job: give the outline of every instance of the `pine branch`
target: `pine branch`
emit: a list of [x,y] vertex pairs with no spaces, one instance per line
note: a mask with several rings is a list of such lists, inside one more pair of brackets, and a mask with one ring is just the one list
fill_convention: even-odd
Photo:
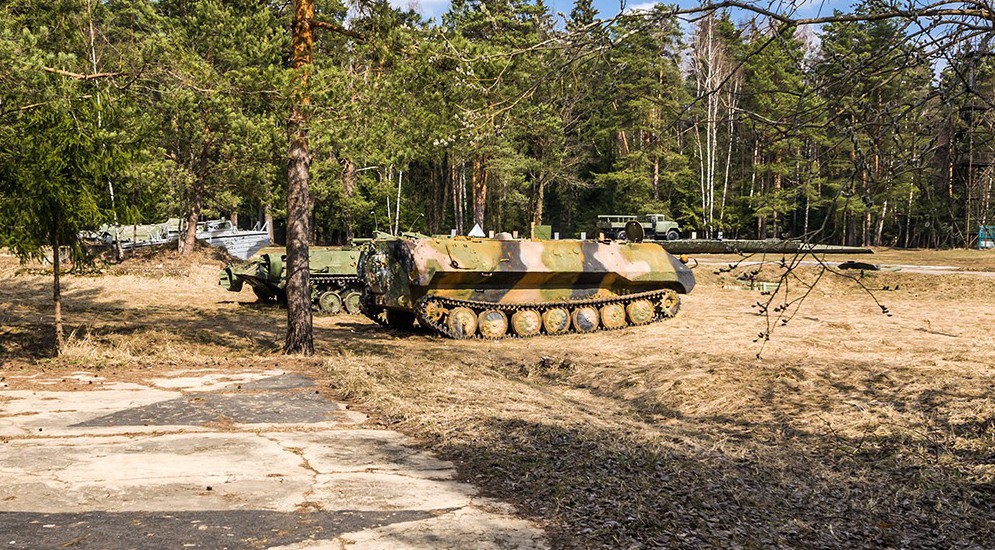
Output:
[[117,72],[111,73],[107,72],[88,74],[75,73],[55,68],[47,67],[43,67],[43,70],[47,72],[79,80],[87,81],[92,80],[106,78],[112,78],[126,75],[125,73]]
[[317,28],[319,28],[332,31],[345,36],[361,41],[366,41],[365,35],[341,26],[337,24],[318,20],[312,20],[311,25]]

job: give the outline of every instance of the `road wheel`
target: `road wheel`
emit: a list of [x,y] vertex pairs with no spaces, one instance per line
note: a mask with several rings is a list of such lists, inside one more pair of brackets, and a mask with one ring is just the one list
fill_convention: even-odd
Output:
[[545,311],[542,315],[543,326],[548,334],[555,335],[564,333],[568,331],[570,327],[570,314],[566,309],[557,307]]
[[318,308],[321,313],[332,315],[340,313],[342,309],[343,303],[341,296],[336,292],[328,291],[321,294],[318,299]]
[[447,317],[446,322],[447,327],[454,338],[461,339],[469,338],[473,337],[476,332],[478,323],[477,316],[471,309],[464,307],[457,307],[452,310]]
[[626,314],[625,309],[620,303],[610,303],[612,304],[607,304],[602,307],[600,313],[602,325],[608,329],[616,329],[626,326]]
[[643,325],[652,321],[654,316],[654,305],[648,300],[643,299],[632,302],[626,306],[626,311],[630,323],[634,325]]
[[572,314],[573,327],[577,332],[582,333],[592,332],[598,329],[599,325],[599,313],[597,309],[591,306],[583,306],[574,310]]
[[484,310],[478,317],[478,329],[483,337],[493,339],[501,338],[507,333],[508,325],[508,320],[506,315],[502,311],[496,310]]
[[678,230],[672,229],[666,233],[666,239],[669,241],[678,240],[680,237]]
[[511,325],[514,331],[518,336],[525,337],[530,337],[538,334],[542,327],[542,319],[538,312],[530,309],[515,311],[512,316],[511,321]]
[[346,311],[350,314],[357,315],[361,313],[360,301],[361,299],[361,292],[351,291],[346,294],[343,300]]

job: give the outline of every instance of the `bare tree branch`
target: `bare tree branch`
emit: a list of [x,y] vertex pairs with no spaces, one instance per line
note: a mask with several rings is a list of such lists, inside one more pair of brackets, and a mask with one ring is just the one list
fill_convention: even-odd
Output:
[[338,24],[319,20],[312,20],[310,24],[314,27],[332,31],[339,34],[361,41],[366,41],[366,37],[363,34],[344,27]]
[[43,67],[43,71],[79,80],[87,81],[91,80],[124,76],[127,73],[117,72],[106,72],[89,74],[77,73],[55,68],[47,67]]

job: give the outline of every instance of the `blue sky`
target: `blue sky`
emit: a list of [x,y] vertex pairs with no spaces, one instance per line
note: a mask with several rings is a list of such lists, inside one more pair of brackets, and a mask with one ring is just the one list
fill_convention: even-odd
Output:
[[[812,17],[820,15],[830,15],[835,8],[846,12],[852,4],[851,0],[763,0],[757,4],[764,7],[772,7],[777,11],[783,11],[777,6],[786,6],[793,2],[797,7],[796,15],[800,17]],[[410,7],[415,9],[427,18],[436,17],[445,12],[449,5],[449,0],[390,0],[393,5],[404,8]],[[621,11],[622,7],[619,0],[594,0],[594,4],[603,18],[614,16]],[[547,0],[551,3],[554,12],[569,13],[573,5],[573,0]],[[654,3],[644,0],[625,0],[624,9],[637,9],[650,7]],[[681,6],[692,6],[699,3],[689,0],[676,0]]]

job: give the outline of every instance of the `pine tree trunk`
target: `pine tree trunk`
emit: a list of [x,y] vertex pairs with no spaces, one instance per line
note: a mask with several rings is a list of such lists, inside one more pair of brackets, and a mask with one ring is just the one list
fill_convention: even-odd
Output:
[[[754,197],[757,177],[757,167],[759,163],[759,138],[755,136],[754,143],[753,154],[751,168],[751,175],[749,195],[751,199]],[[761,215],[754,206],[755,210],[755,214],[757,221],[757,238],[763,238],[761,234]],[[749,202],[753,205],[753,200]]]
[[459,178],[456,165],[451,163],[450,168],[450,178],[452,187],[452,191],[454,220],[454,228],[458,235],[463,235],[463,219],[460,198],[460,193]]
[[847,211],[847,227],[846,232],[847,236],[847,240],[846,244],[850,246],[860,246],[859,238],[857,227],[857,216],[854,212]]
[[[861,218],[861,235],[860,246],[867,246],[870,244],[869,239],[869,232],[871,221],[871,213],[869,207]],[[862,197],[868,197],[869,181],[869,176],[868,171],[865,169],[861,171],[861,183]]]
[[433,191],[433,203],[431,208],[432,218],[430,221],[430,232],[433,234],[438,234],[444,222],[445,217],[448,192],[446,183],[447,179],[442,174],[445,164],[443,163],[433,163],[431,174],[431,180]]
[[53,259],[53,293],[55,345],[54,354],[58,357],[63,351],[65,347],[62,315],[61,308],[61,280],[60,282],[61,268],[60,243],[58,237],[58,229],[54,228],[52,237]]
[[180,251],[183,256],[189,256],[195,247],[197,228],[201,210],[204,190],[204,182],[202,177],[198,176],[194,183],[190,193],[190,202],[188,206],[186,221]]
[[883,204],[880,216],[878,221],[873,241],[874,246],[881,246],[883,239],[883,231],[888,210],[888,202],[886,199]]
[[732,162],[733,140],[735,125],[735,117],[737,101],[737,95],[739,92],[739,79],[733,81],[733,88],[727,99],[727,154],[725,164],[723,182],[722,194],[720,198],[719,219],[720,227],[725,219],[725,209],[729,187],[731,166]]
[[309,273],[310,198],[309,187],[309,168],[311,157],[308,148],[308,135],[304,111],[310,102],[307,93],[308,76],[313,40],[311,25],[314,15],[314,4],[312,0],[294,0],[295,18],[293,32],[293,68],[299,72],[298,88],[295,92],[295,103],[289,121],[290,138],[288,180],[287,235],[287,277],[286,290],[288,322],[284,351],[289,354],[313,355],[313,333]]
[[196,240],[197,224],[201,212],[207,177],[211,150],[211,128],[205,125],[204,134],[204,143],[200,154],[199,165],[194,183],[190,193],[186,229],[182,240],[181,255],[186,256],[191,254],[194,248]]
[[542,225],[546,183],[545,178],[540,177],[537,184],[535,206],[533,211],[532,222],[536,225]]
[[[972,222],[972,216],[974,209],[973,203],[974,185],[974,132],[972,127],[969,127],[968,136],[968,152],[965,195],[965,235],[963,245],[966,249],[971,246],[971,233],[974,226]],[[974,113],[974,101],[972,98],[971,103],[971,118],[972,126],[976,121]]]
[[630,153],[630,149],[627,136],[624,130],[618,131],[618,138],[617,138],[619,145],[620,155],[625,156]]
[[989,217],[990,200],[992,195],[993,179],[992,168],[989,167],[987,175],[987,183],[982,210],[982,216],[980,224],[983,225],[987,225]]
[[[778,171],[773,176],[774,194],[775,206],[772,210],[772,216],[773,238],[780,238],[781,234],[779,223],[778,201],[781,195],[782,185],[782,174]],[[775,158],[775,165],[780,169],[782,158],[780,152]]]
[[848,222],[849,218],[848,214],[848,210],[844,208],[842,213],[843,221],[842,219],[841,241],[840,241],[842,245],[849,245],[849,224]]
[[393,235],[400,235],[399,229],[400,225],[399,219],[400,217],[400,210],[403,176],[403,170],[399,170],[398,176],[397,193],[395,204],[395,218]]
[[343,222],[345,226],[345,236],[347,242],[351,242],[355,236],[354,231],[351,206],[356,187],[355,165],[351,159],[346,159],[344,164],[343,175],[343,194],[345,199],[345,203],[342,210],[343,214]]
[[268,237],[271,243],[275,245],[275,237],[273,224],[272,207],[269,203],[264,205],[264,222],[267,228]]
[[908,248],[910,241],[912,209],[914,194],[914,187],[910,186],[906,213],[906,227],[904,239],[904,248]]
[[506,196],[505,187],[505,180],[500,180],[500,186],[496,189],[492,186],[492,195],[491,204],[496,205],[497,213],[496,217],[492,215],[492,227],[494,227],[496,231],[500,231],[503,226],[504,206],[505,201],[502,199]]
[[660,178],[660,158],[658,153],[654,158],[653,165],[653,200],[659,200],[660,196],[659,188]]
[[487,194],[487,185],[486,160],[478,157],[473,160],[472,178],[473,198],[473,219],[474,223],[484,229],[485,225],[486,202]]

